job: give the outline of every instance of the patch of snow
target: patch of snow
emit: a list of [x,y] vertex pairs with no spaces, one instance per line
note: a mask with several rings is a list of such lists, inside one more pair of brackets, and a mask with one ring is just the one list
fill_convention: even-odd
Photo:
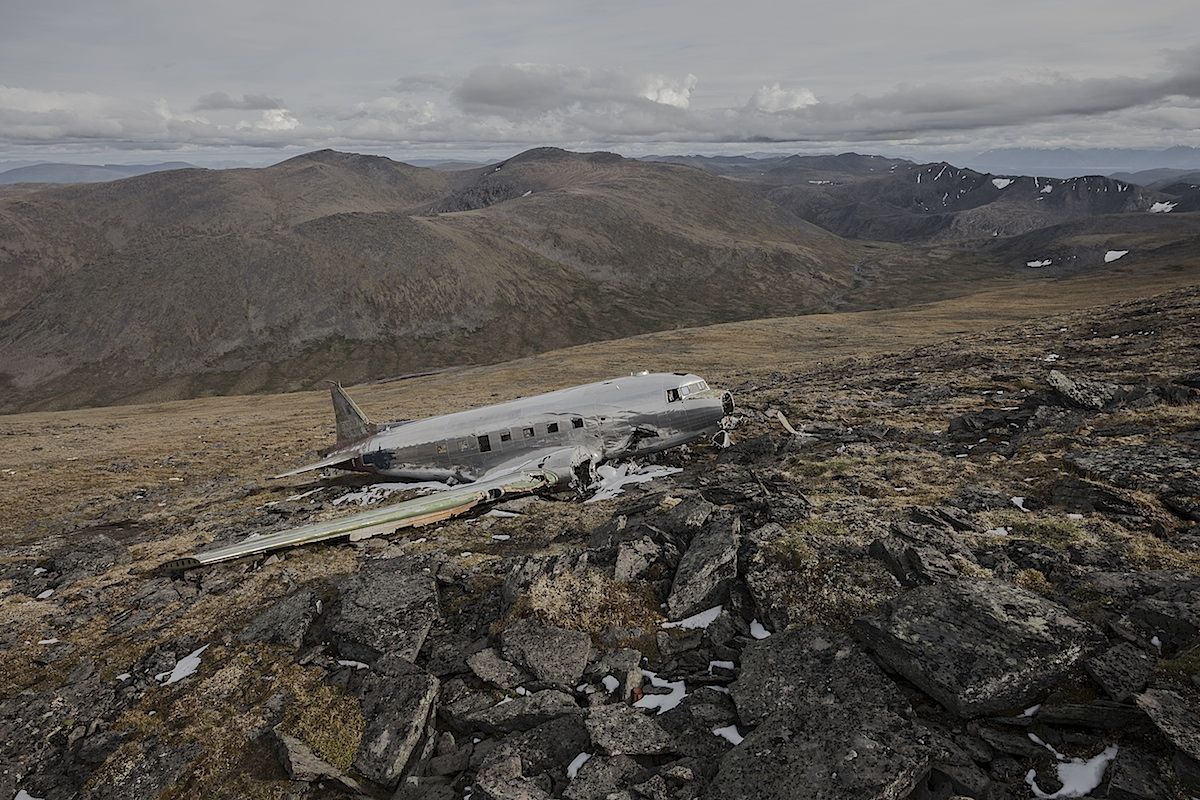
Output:
[[526,190],[521,196],[522,197],[526,197],[530,196],[533,192],[531,188],[530,190]]
[[22,789],[17,792],[13,800],[43,800],[43,798],[38,798],[31,795],[23,789]]
[[834,184],[832,180],[809,180],[808,183],[815,185],[830,185]]
[[122,673],[115,676],[115,680],[119,681],[123,681],[127,680],[132,677],[131,673],[125,672],[127,673]]
[[738,731],[736,725],[731,725],[723,727],[716,727],[712,729],[712,733],[725,739],[734,745],[740,744],[744,738]]
[[1052,193],[1053,187],[1050,183],[1040,188],[1040,193]]
[[1009,529],[1005,527],[998,527],[989,529],[984,533],[988,535],[1007,536],[1009,533]]
[[1129,250],[1108,250],[1104,257],[1104,263],[1110,263],[1119,259],[1128,254]]
[[589,753],[581,752],[571,761],[567,768],[566,772],[568,779],[574,779],[577,775],[579,770],[593,755]]
[[1150,641],[1152,646],[1161,651],[1162,645],[1161,639],[1157,635],[1153,635]]
[[36,595],[36,599],[41,600],[47,599],[53,595],[55,591],[54,589],[47,589]]
[[1084,519],[1084,515],[1079,513],[1069,513],[1066,515],[1068,519],[1079,521]]
[[343,667],[352,667],[356,670],[363,669],[368,669],[370,668],[368,664],[358,661],[352,660],[340,659],[336,662]]
[[47,572],[47,569],[43,567],[36,567],[33,571],[33,576],[38,576],[43,574]]
[[167,685],[173,684],[193,674],[198,668],[201,662],[201,655],[210,645],[206,644],[178,661],[172,670],[156,674],[155,679],[163,682]]
[[482,516],[504,518],[509,518],[521,516],[519,513],[497,509],[492,509]]
[[716,620],[722,610],[722,606],[718,605],[698,613],[682,620],[670,622],[664,622],[661,627],[666,628],[670,628],[693,629],[702,628],[706,629],[712,622]]
[[60,640],[56,638],[49,638],[47,639],[39,640],[38,643],[40,645],[48,645],[57,644]]
[[647,670],[642,670],[643,675],[648,678],[654,687],[669,689],[669,694],[643,694],[642,698],[633,704],[636,708],[657,709],[659,715],[678,706],[686,695],[685,681],[669,681],[658,677],[657,673]]
[[1046,793],[1036,783],[1036,770],[1030,769],[1024,778],[1035,796],[1044,800],[1051,800],[1055,798],[1075,798],[1086,797],[1102,783],[1107,766],[1114,760],[1118,752],[1117,745],[1111,745],[1091,759],[1065,758],[1052,748],[1047,746],[1059,761],[1057,765],[1058,780],[1063,786],[1053,793]]
[[1051,353],[1044,357],[1043,361],[1048,362],[1054,362],[1060,359],[1059,355],[1055,353]]
[[1042,704],[1037,704],[1027,708],[1023,711],[1021,716],[1026,717],[1031,717],[1035,716],[1040,709]]
[[450,488],[446,483],[433,481],[409,483],[383,483],[370,485],[336,498],[331,502],[335,506],[350,503],[361,505],[371,505],[387,498],[396,493],[413,490],[418,491],[422,494],[427,494],[433,491],[440,491]]
[[492,707],[498,707],[513,701],[513,697],[505,697],[497,703]]
[[1172,211],[1178,203],[1176,202],[1155,202],[1148,211],[1151,213],[1167,213]]
[[[767,638],[772,634],[756,619],[753,619],[750,624],[750,633],[752,637],[759,640]],[[904,487],[894,487],[900,489]]]
[[714,669],[722,669],[730,671],[735,670],[735,665],[733,661],[723,660],[710,660],[708,667],[708,673],[711,675]]
[[614,498],[623,493],[625,485],[645,483],[663,477],[681,472],[682,468],[662,466],[654,466],[639,468],[634,461],[618,465],[601,465],[597,467],[598,484],[596,493],[584,503],[591,503]]
[[1001,178],[993,178],[991,181],[994,186],[998,189],[1004,189],[1013,183],[1013,179]]
[[612,675],[607,675],[602,679],[602,683],[606,691],[610,693],[615,692],[620,685],[620,681]]
[[491,537],[492,540],[497,541],[507,541],[511,539],[511,535],[501,534],[493,534]]
[[1029,510],[1024,506],[1025,501],[1025,497],[1021,496],[1015,496],[1011,498],[1012,504],[1021,510],[1026,512]]
[[1043,259],[1041,260],[1032,260],[1026,262],[1026,266],[1032,268],[1041,268],[1052,264],[1052,259]]
[[514,689],[517,695],[524,696],[529,694],[528,690],[523,687],[519,686]]

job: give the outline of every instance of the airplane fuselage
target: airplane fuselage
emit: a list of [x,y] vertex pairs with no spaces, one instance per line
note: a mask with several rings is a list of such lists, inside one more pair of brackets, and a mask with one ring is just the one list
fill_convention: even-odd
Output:
[[702,378],[692,374],[654,373],[618,378],[436,417],[382,426],[377,432],[353,445],[353,457],[334,466],[404,480],[447,480],[469,482],[546,450],[570,448],[589,454],[594,462],[655,452],[719,434],[721,420],[734,410],[730,393],[710,389]]

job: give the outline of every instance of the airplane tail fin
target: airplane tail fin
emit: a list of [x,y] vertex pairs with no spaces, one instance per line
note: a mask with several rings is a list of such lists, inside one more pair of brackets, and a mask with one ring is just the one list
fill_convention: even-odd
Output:
[[336,423],[336,434],[338,447],[350,444],[372,434],[377,431],[377,425],[369,420],[353,400],[342,388],[339,383],[329,382]]

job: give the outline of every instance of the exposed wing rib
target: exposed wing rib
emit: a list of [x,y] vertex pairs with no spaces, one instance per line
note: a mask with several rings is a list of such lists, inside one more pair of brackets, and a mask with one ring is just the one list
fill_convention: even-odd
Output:
[[416,527],[457,516],[482,503],[498,501],[501,497],[532,493],[560,485],[565,478],[550,470],[536,469],[499,475],[484,480],[338,519],[315,523],[250,539],[231,545],[197,552],[177,558],[160,566],[158,571],[176,571],[233,560],[287,548],[344,537],[355,540],[406,527]]

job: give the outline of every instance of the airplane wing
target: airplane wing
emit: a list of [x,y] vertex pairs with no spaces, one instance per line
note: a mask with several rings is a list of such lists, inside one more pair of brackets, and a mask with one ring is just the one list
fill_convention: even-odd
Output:
[[329,455],[319,461],[304,465],[285,472],[272,476],[276,479],[294,476],[306,472],[332,466],[353,459],[360,454],[354,450],[342,450]]
[[454,487],[431,494],[337,519],[314,523],[270,534],[252,537],[231,545],[198,551],[166,562],[156,569],[161,572],[179,571],[258,555],[277,550],[345,537],[354,541],[408,527],[419,527],[463,514],[481,504],[495,502],[505,497],[527,494],[569,485],[576,479],[569,470],[579,454],[573,448],[562,448],[522,457],[514,466],[497,469],[479,481]]

